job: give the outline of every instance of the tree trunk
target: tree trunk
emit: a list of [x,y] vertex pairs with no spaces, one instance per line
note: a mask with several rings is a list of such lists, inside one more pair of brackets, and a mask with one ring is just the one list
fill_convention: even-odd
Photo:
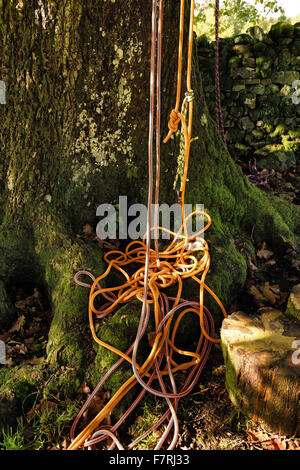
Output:
[[[14,311],[10,297],[10,286],[25,282],[41,286],[48,295],[54,313],[47,349],[47,359],[52,368],[64,364],[96,380],[93,368],[95,353],[88,329],[87,314],[88,291],[74,285],[73,277],[78,269],[87,269],[98,275],[105,270],[101,252],[95,243],[78,239],[77,235],[85,223],[96,224],[96,207],[103,202],[117,204],[119,195],[128,195],[128,203],[146,201],[147,175],[147,153],[151,24],[151,2],[112,0],[99,2],[92,0],[30,0],[26,1],[0,0],[1,78],[7,87],[7,104],[1,105],[0,166],[0,328],[13,320]],[[194,54],[192,81],[195,93],[195,111],[186,202],[203,204],[214,220],[207,237],[212,257],[212,267],[207,282],[227,307],[242,288],[246,278],[247,266],[245,257],[236,249],[237,241],[243,240],[250,254],[254,243],[265,240],[282,247],[296,247],[295,233],[299,233],[299,213],[287,203],[268,196],[250,184],[227,152],[205,105],[197,59]],[[179,12],[179,2],[165,0],[164,12],[162,79],[162,135],[166,134],[169,114],[175,103]],[[161,191],[160,202],[173,203],[177,200],[173,184],[176,172],[179,138],[177,134],[170,142],[162,146]],[[220,327],[221,319],[217,307],[207,298],[206,303],[212,310]]]

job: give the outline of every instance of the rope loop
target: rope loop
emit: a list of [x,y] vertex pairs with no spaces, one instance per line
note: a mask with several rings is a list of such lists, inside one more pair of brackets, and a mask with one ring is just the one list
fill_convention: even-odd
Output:
[[183,111],[183,110],[187,103],[189,103],[193,101],[194,101],[194,92],[193,90],[189,90],[185,92],[185,97],[182,104],[182,113]]

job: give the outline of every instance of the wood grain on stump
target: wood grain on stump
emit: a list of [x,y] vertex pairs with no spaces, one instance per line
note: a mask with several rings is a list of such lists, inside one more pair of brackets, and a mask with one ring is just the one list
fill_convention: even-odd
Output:
[[300,320],[300,284],[294,286],[289,297],[286,310],[286,314],[289,316],[294,317],[299,320]]
[[254,420],[263,423],[269,430],[285,436],[299,436],[300,432],[300,323],[289,318],[280,311],[270,308],[261,308],[256,315],[247,315],[240,311],[234,313],[223,321],[221,332],[222,347],[226,368],[226,386],[230,397],[234,405],[247,414]]

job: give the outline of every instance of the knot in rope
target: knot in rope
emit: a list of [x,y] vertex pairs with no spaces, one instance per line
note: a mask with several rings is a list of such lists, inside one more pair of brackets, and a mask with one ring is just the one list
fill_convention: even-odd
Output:
[[181,120],[181,114],[175,109],[173,109],[170,114],[170,119],[168,123],[169,132],[167,136],[164,140],[163,142],[166,143],[169,139],[173,133],[174,133],[178,130],[178,126]]
[[175,132],[178,130],[178,126],[181,120],[180,114],[174,109],[173,109],[170,114],[170,119],[168,125],[170,131]]

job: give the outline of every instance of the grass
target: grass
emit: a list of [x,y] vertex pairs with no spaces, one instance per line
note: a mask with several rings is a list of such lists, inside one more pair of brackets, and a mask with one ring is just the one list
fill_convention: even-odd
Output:
[[70,427],[80,408],[79,402],[61,402],[57,403],[53,402],[47,404],[39,410],[38,406],[31,415],[26,415],[19,418],[15,428],[9,427],[5,430],[3,428],[0,439],[0,449],[5,451],[12,450],[43,450],[57,447],[58,450],[67,435],[68,435]]
[[26,450],[26,446],[24,444],[24,439],[21,428],[18,427],[15,431],[12,427],[8,427],[7,430],[3,430],[2,433],[2,439],[0,442],[0,449],[6,451],[17,451]]

